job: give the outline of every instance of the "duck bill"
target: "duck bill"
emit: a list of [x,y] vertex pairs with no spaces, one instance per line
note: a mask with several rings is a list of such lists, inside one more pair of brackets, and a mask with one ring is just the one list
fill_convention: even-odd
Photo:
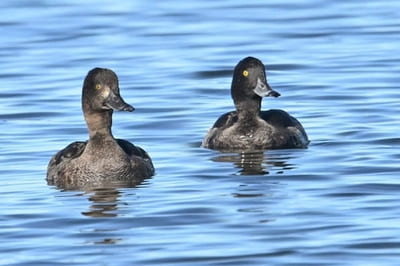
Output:
[[135,110],[135,108],[124,101],[120,95],[117,95],[111,92],[109,96],[108,96],[105,105],[111,109],[118,111],[127,111],[131,112]]
[[279,93],[275,91],[270,87],[266,81],[265,82],[261,81],[262,80],[258,78],[256,88],[255,86],[254,92],[261,97],[279,97],[280,95]]

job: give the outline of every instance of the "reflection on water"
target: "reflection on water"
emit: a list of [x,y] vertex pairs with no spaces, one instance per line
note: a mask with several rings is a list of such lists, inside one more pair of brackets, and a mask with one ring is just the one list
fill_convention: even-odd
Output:
[[297,167],[295,165],[288,162],[295,156],[286,154],[287,155],[272,154],[267,151],[243,151],[239,153],[224,153],[220,155],[213,157],[212,160],[216,162],[228,162],[233,163],[236,167],[240,169],[238,174],[243,175],[268,175],[272,170],[276,173],[283,173],[287,170],[295,169]]
[[92,204],[89,211],[82,212],[83,215],[93,217],[113,217],[117,216],[118,204],[118,198],[122,195],[117,189],[113,188],[105,188],[101,189],[95,189],[91,191],[86,192],[89,196],[89,200]]
[[69,179],[58,180],[54,181],[54,180],[47,179],[47,184],[50,186],[54,186],[62,190],[75,190],[90,191],[94,191],[103,189],[124,188],[133,188],[142,183],[146,179],[140,178],[136,178],[122,181],[118,180],[108,180],[100,181],[96,180],[94,181],[90,180],[74,179],[69,180]]

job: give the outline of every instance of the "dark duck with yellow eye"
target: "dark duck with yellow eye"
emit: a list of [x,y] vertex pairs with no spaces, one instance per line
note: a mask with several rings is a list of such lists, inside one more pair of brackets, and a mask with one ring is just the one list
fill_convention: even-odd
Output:
[[235,104],[236,110],[222,115],[209,130],[203,141],[202,146],[207,148],[225,151],[246,150],[280,149],[291,148],[306,148],[309,143],[307,135],[303,127],[298,120],[282,110],[275,110],[261,111],[261,104],[262,98],[267,96],[278,97],[281,95],[272,89],[268,84],[266,79],[265,68],[261,61],[253,57],[247,57],[239,62],[234,69],[233,78],[231,88],[231,95]]
[[89,132],[89,140],[84,142],[79,141],[72,143],[54,155],[48,165],[47,176],[47,180],[50,185],[54,185],[66,188],[77,188],[89,186],[100,186],[110,184],[121,181],[127,184],[136,184],[140,181],[153,175],[154,173],[154,168],[150,157],[144,150],[123,139],[115,139],[111,131],[113,110],[130,112],[135,111],[133,107],[125,102],[120,95],[119,88],[118,79],[116,75],[112,70],[101,68],[94,68],[87,75],[84,81],[82,93],[82,108]]

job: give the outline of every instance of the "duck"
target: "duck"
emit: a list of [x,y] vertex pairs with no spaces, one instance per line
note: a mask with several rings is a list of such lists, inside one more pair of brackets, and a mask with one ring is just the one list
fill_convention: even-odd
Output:
[[145,150],[124,139],[115,139],[111,131],[113,111],[124,111],[131,112],[136,109],[124,101],[120,94],[118,78],[114,71],[109,69],[96,67],[89,71],[84,80],[82,91],[82,109],[87,126],[89,135],[88,141],[77,141],[70,144],[63,149],[57,152],[50,160],[48,164],[46,177],[48,184],[57,186],[70,188],[101,185],[116,182],[125,182],[136,184],[141,180],[151,177],[155,171],[151,158]]
[[298,148],[306,148],[310,142],[305,130],[299,121],[284,110],[274,109],[265,111],[261,111],[261,104],[263,97],[279,97],[280,93],[272,89],[267,82],[267,78],[264,64],[259,59],[250,56],[243,59],[235,66],[231,86],[231,94],[236,110],[222,114],[208,131],[202,142],[203,147],[211,149],[224,151],[247,150],[283,149]]

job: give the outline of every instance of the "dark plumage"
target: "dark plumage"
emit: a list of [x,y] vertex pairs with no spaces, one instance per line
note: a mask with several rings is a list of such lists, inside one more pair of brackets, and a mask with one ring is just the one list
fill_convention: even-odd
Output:
[[260,111],[262,98],[266,96],[279,97],[279,93],[271,89],[266,80],[265,67],[261,61],[252,57],[247,57],[239,62],[235,68],[231,88],[231,95],[235,104],[236,110],[222,115],[209,130],[202,143],[203,147],[225,151],[240,150],[253,150],[272,149],[295,148],[306,148],[309,142],[306,132],[298,120],[282,110],[276,110]]
[[82,92],[82,108],[89,132],[89,140],[84,142],[78,141],[72,143],[54,155],[49,163],[47,173],[47,183],[65,188],[75,188],[99,186],[116,182],[124,182],[124,184],[136,184],[138,181],[151,176],[154,174],[154,169],[151,159],[147,153],[142,149],[125,140],[114,138],[111,132],[113,110],[133,112],[134,108],[130,105],[124,102],[119,92],[118,78],[112,70],[99,68],[94,68],[87,75],[84,82]]

